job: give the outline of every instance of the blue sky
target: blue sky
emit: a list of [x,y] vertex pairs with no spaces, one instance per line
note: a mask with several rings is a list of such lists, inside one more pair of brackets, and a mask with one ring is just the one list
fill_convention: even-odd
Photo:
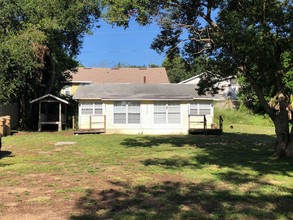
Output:
[[154,24],[144,27],[140,26],[134,22],[131,23],[129,28],[125,29],[121,27],[112,26],[102,21],[101,20],[98,24],[102,26],[94,31],[93,35],[88,35],[85,37],[83,47],[80,54],[77,58],[80,63],[87,67],[113,67],[119,63],[126,65],[134,65],[147,66],[151,64],[161,65],[165,56],[164,54],[160,55],[154,50],[150,49],[150,46],[154,38],[159,34],[160,30],[158,26]]

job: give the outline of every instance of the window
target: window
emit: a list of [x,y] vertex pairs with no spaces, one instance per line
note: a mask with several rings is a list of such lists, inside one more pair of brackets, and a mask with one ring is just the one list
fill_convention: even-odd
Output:
[[114,124],[126,124],[126,102],[117,102],[119,103],[114,103]]
[[128,104],[128,124],[139,124],[140,122],[140,105],[139,103],[131,102],[129,103]]
[[211,115],[212,113],[212,105],[209,103],[191,103],[190,106],[190,115]]
[[69,96],[71,95],[71,87],[69,86],[65,86],[64,89],[64,95]]
[[101,115],[103,114],[102,103],[98,102],[94,103],[82,103],[80,107],[81,109],[81,115]]
[[157,124],[166,123],[167,119],[166,114],[166,104],[162,103],[159,103],[154,105],[154,120],[155,124]]
[[169,102],[168,107],[168,123],[177,124],[175,123],[180,123],[180,105],[178,104],[172,103],[171,105]]
[[114,124],[140,124],[140,103],[136,102],[115,102],[114,105]]
[[180,104],[175,102],[164,102],[160,103],[155,103],[154,106],[154,123],[157,124],[165,124],[167,123],[172,124],[176,124],[180,123]]

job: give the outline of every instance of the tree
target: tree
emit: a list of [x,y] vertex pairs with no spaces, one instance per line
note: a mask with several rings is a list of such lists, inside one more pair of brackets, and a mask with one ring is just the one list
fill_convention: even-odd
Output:
[[170,58],[166,57],[162,64],[163,67],[165,67],[168,75],[168,77],[171,83],[178,83],[192,77],[200,74],[206,71],[207,68],[206,63],[206,58],[201,56],[195,59],[191,62],[187,62],[180,56],[176,56],[172,58]]
[[54,0],[50,1],[40,0],[0,0],[0,27],[0,102],[18,103],[20,111],[20,126],[24,127],[28,102],[33,99],[48,93],[58,94],[64,83],[69,79],[69,75],[65,71],[79,66],[75,59],[79,52],[84,34],[90,32],[94,22],[98,19],[100,14],[98,1],[94,0],[86,0],[82,1],[74,0]]
[[161,28],[161,33],[157,36],[152,45],[158,52],[165,52],[171,57],[181,53],[189,60],[201,54],[209,57],[208,65],[213,74],[202,80],[200,91],[201,94],[210,90],[208,86],[210,81],[235,75],[241,75],[253,90],[257,97],[260,104],[274,123],[277,140],[275,150],[278,157],[293,157],[293,127],[290,132],[290,124],[293,120],[288,116],[292,109],[290,105],[290,96],[293,90],[292,84],[293,56],[293,4],[292,0],[192,0],[172,0],[162,1],[158,0],[150,1],[124,0],[126,1],[112,0],[109,4],[104,3],[106,10],[106,17],[109,22],[127,26],[130,18],[136,19],[139,23],[144,25],[150,22],[157,22]]

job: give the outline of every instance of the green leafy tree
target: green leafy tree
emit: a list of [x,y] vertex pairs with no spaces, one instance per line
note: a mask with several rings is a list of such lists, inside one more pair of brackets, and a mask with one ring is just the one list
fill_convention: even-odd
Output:
[[54,0],[50,1],[40,0],[0,0],[0,66],[0,102],[18,103],[20,108],[20,126],[24,126],[28,104],[30,100],[48,93],[58,94],[63,85],[69,78],[66,70],[76,68],[78,64],[75,59],[81,47],[83,38],[85,33],[89,33],[95,21],[98,19],[100,14],[98,1],[92,0],[86,0],[82,1],[74,0]]
[[203,56],[198,57],[191,62],[190,61],[188,62],[180,56],[176,56],[172,58],[167,58],[163,61],[162,66],[165,67],[168,75],[168,77],[171,83],[178,83],[185,80],[197,75],[202,74],[200,73],[206,72],[207,68],[206,64],[207,64],[206,60]]
[[[105,16],[109,22],[127,26],[130,17],[144,25],[150,22],[157,22],[161,27],[161,32],[155,39],[152,45],[158,52],[166,52],[170,57],[181,53],[190,60],[202,53],[209,57],[208,66],[213,74],[202,79],[199,92],[215,91],[210,82],[229,76],[241,75],[249,85],[257,97],[260,104],[272,120],[274,124],[277,138],[275,151],[279,157],[293,157],[293,129],[289,130],[291,121],[289,116],[290,110],[290,94],[292,94],[292,68],[293,40],[292,36],[293,30],[293,0],[189,0],[180,1],[176,0],[162,1],[158,0],[150,1],[126,0],[122,1],[114,0],[109,2],[105,1],[106,12]],[[275,100],[273,105],[271,99]]]

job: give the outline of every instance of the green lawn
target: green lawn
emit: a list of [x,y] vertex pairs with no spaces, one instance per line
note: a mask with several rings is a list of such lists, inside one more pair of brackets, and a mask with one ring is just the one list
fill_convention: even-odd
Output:
[[[3,138],[3,151],[0,158],[0,188],[1,192],[0,205],[0,213],[12,217],[24,211],[30,217],[44,212],[46,217],[53,218],[56,213],[64,219],[214,219],[293,219],[293,165],[291,161],[277,159],[273,157],[273,147],[275,140],[272,127],[264,127],[252,125],[233,124],[234,129],[230,129],[227,124],[223,136],[205,136],[201,135],[187,136],[80,135],[74,136],[67,132],[45,133],[26,133]],[[54,146],[57,141],[73,141],[78,143],[72,146]],[[38,210],[31,211],[37,206]]]

